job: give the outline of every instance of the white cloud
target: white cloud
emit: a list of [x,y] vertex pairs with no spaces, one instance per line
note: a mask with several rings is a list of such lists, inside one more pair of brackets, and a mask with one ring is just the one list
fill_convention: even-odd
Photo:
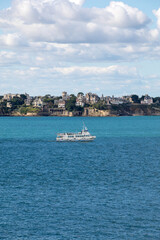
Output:
[[81,6],[81,4],[82,6],[85,0],[68,0],[71,2]]
[[124,66],[112,65],[114,66],[104,67],[81,67],[77,66],[69,67],[59,67],[53,68],[53,71],[60,73],[64,75],[73,75],[78,74],[80,77],[80,75],[85,76],[92,76],[92,75],[96,76],[103,75],[115,77],[113,76],[119,76],[125,78],[123,77],[128,77],[128,76],[133,78],[133,77],[137,76],[137,70],[135,67],[131,68]]
[[95,9],[95,16],[97,11],[97,17],[96,19],[100,21],[98,22],[109,24],[109,26],[124,28],[142,28],[146,26],[149,22],[150,21],[146,15],[142,12],[136,8],[131,7],[127,5],[122,2],[118,2],[112,1],[109,6],[102,10],[100,9]]
[[[157,80],[160,76],[147,76],[145,77],[140,75],[135,67],[130,67],[123,65],[111,65],[113,66],[101,67],[81,67],[77,66],[73,67],[66,67],[40,68],[32,66],[28,68],[15,69],[15,70],[8,68],[4,74],[4,69],[0,69],[1,81],[1,87],[3,85],[4,93],[9,91],[6,89],[9,89],[13,92],[26,92],[26,91],[32,95],[37,95],[49,93],[55,95],[60,94],[62,90],[66,90],[70,93],[76,93],[80,90],[86,93],[89,91],[96,92],[99,94],[111,95],[114,94],[119,95],[136,93],[140,95],[145,93],[148,89],[152,89],[152,93],[156,92],[159,85]],[[14,80],[14,79],[16,79],[16,84]],[[151,85],[154,84],[154,87]]]
[[159,30],[160,28],[160,8],[157,10],[153,10],[154,15],[157,17],[157,23]]
[[134,41],[141,41],[142,38],[145,39],[146,31],[140,31],[140,29],[145,29],[150,21],[146,15],[136,8],[133,8],[121,2],[111,2],[110,5],[103,9],[97,8],[86,9],[81,6],[84,1],[72,0],[39,0],[41,1],[33,0],[14,0],[11,8],[0,13],[0,25],[3,29],[4,26],[12,28],[19,33],[27,37],[29,41],[41,41],[63,43],[97,43],[117,41],[123,42]]
[[[41,91],[45,92],[50,90],[50,85],[53,92],[57,89],[63,89],[64,85],[71,92],[80,86],[84,89],[94,91],[103,91],[107,92],[107,89],[127,92],[128,87],[134,93],[137,85],[141,88],[148,86],[156,82],[155,78],[150,78],[149,81],[144,81],[136,68],[132,66],[135,61],[160,58],[160,9],[154,12],[158,22],[156,28],[152,29],[150,25],[151,20],[140,10],[129,6],[122,2],[112,1],[109,5],[104,8],[83,8],[83,0],[13,0],[11,7],[0,12],[0,26],[1,30],[0,39],[0,45],[4,50],[0,52],[0,67],[1,83],[6,86],[12,86],[13,82],[9,79],[16,79],[15,89],[22,88],[26,88],[29,93],[29,89],[33,89],[33,93]],[[130,64],[131,68],[126,66],[126,62]],[[7,85],[3,82],[8,81]],[[3,68],[7,66],[11,68]]]
[[12,65],[19,64],[19,62],[17,58],[16,59],[16,54],[14,52],[0,51],[0,66],[7,67]]
[[7,46],[12,48],[14,47],[27,46],[27,43],[24,38],[22,38],[19,34],[15,33],[7,33],[9,34],[1,35],[0,36],[0,45],[3,46]]
[[32,52],[36,50],[39,51],[49,51],[52,59],[53,59],[52,54],[54,52],[54,59],[60,60],[60,58],[65,61],[68,57],[68,61],[85,61],[108,60],[121,60],[127,58],[134,60],[139,54],[142,55],[142,49],[148,49],[148,53],[150,54],[158,43],[159,39],[159,29],[149,29],[148,25],[150,21],[148,17],[136,8],[131,7],[121,2],[112,1],[106,8],[96,8],[86,9],[82,7],[83,1],[73,0],[13,0],[11,8],[4,10],[0,12],[0,25],[5,32],[5,34],[0,36],[0,43],[1,45],[9,48],[28,47]]

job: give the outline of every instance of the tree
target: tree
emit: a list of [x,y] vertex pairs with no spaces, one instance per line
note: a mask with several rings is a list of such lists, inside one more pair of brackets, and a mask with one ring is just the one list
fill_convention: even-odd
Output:
[[66,110],[71,111],[75,110],[76,108],[75,104],[76,102],[76,97],[73,93],[72,95],[71,93],[70,98],[66,103]]
[[26,95],[22,94],[21,93],[20,98],[24,100],[27,99]]
[[71,101],[75,100],[76,102],[76,96],[74,94],[70,94],[70,100],[73,100]]
[[136,103],[140,103],[140,101],[138,95],[132,95],[131,97],[133,102]]
[[2,103],[0,105],[0,115],[2,115],[2,116],[9,113],[9,111],[7,107],[6,108],[6,104]]
[[48,102],[54,99],[51,98],[51,95],[48,94],[43,97],[43,101],[47,103]]
[[106,110],[108,108],[106,104],[102,101],[99,101],[93,105],[93,107],[99,110]]
[[84,93],[83,92],[79,92],[78,95],[84,95]]
[[23,97],[12,97],[14,98],[10,101],[12,105],[12,108],[10,109],[14,110],[20,106],[22,106],[24,104],[24,100]]
[[143,94],[142,97],[141,96],[140,101],[143,100],[144,100],[145,96]]
[[20,113],[25,115],[29,112],[30,113],[37,113],[41,110],[38,108],[28,107],[24,107],[22,106],[19,110]]
[[160,97],[155,97],[154,99],[153,97],[153,102],[156,103],[160,103]]

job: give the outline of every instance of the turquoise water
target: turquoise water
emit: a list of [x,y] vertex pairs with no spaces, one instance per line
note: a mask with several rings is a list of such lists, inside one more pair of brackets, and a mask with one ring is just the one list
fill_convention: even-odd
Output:
[[[13,240],[80,240],[88,239],[103,240],[113,239],[120,240],[160,240],[160,117],[130,117],[108,118],[70,118],[38,117],[30,118],[16,117],[12,118],[4,117],[0,119],[0,239]],[[82,143],[55,143],[56,132],[75,131],[81,130],[83,120],[92,134],[98,136],[94,142]]]

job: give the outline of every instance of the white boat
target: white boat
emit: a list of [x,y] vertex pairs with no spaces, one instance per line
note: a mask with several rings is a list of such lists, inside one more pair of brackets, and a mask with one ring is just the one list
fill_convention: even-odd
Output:
[[84,124],[82,131],[77,133],[58,133],[57,136],[56,141],[61,142],[67,141],[72,142],[83,141],[81,142],[88,141],[93,141],[96,137],[97,136],[92,136],[89,132],[86,126]]

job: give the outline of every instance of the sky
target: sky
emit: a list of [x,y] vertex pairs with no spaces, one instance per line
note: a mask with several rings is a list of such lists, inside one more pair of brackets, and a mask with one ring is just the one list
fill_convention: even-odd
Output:
[[141,95],[148,94],[152,96],[160,96],[160,0],[126,0],[120,1],[94,0],[2,0],[0,2],[0,95],[7,93],[23,93],[27,92],[31,95],[43,95],[47,94],[56,95],[61,95],[62,91],[76,94],[81,91],[85,93],[90,92],[96,93],[99,95],[112,96],[110,95],[121,96],[135,94]]

